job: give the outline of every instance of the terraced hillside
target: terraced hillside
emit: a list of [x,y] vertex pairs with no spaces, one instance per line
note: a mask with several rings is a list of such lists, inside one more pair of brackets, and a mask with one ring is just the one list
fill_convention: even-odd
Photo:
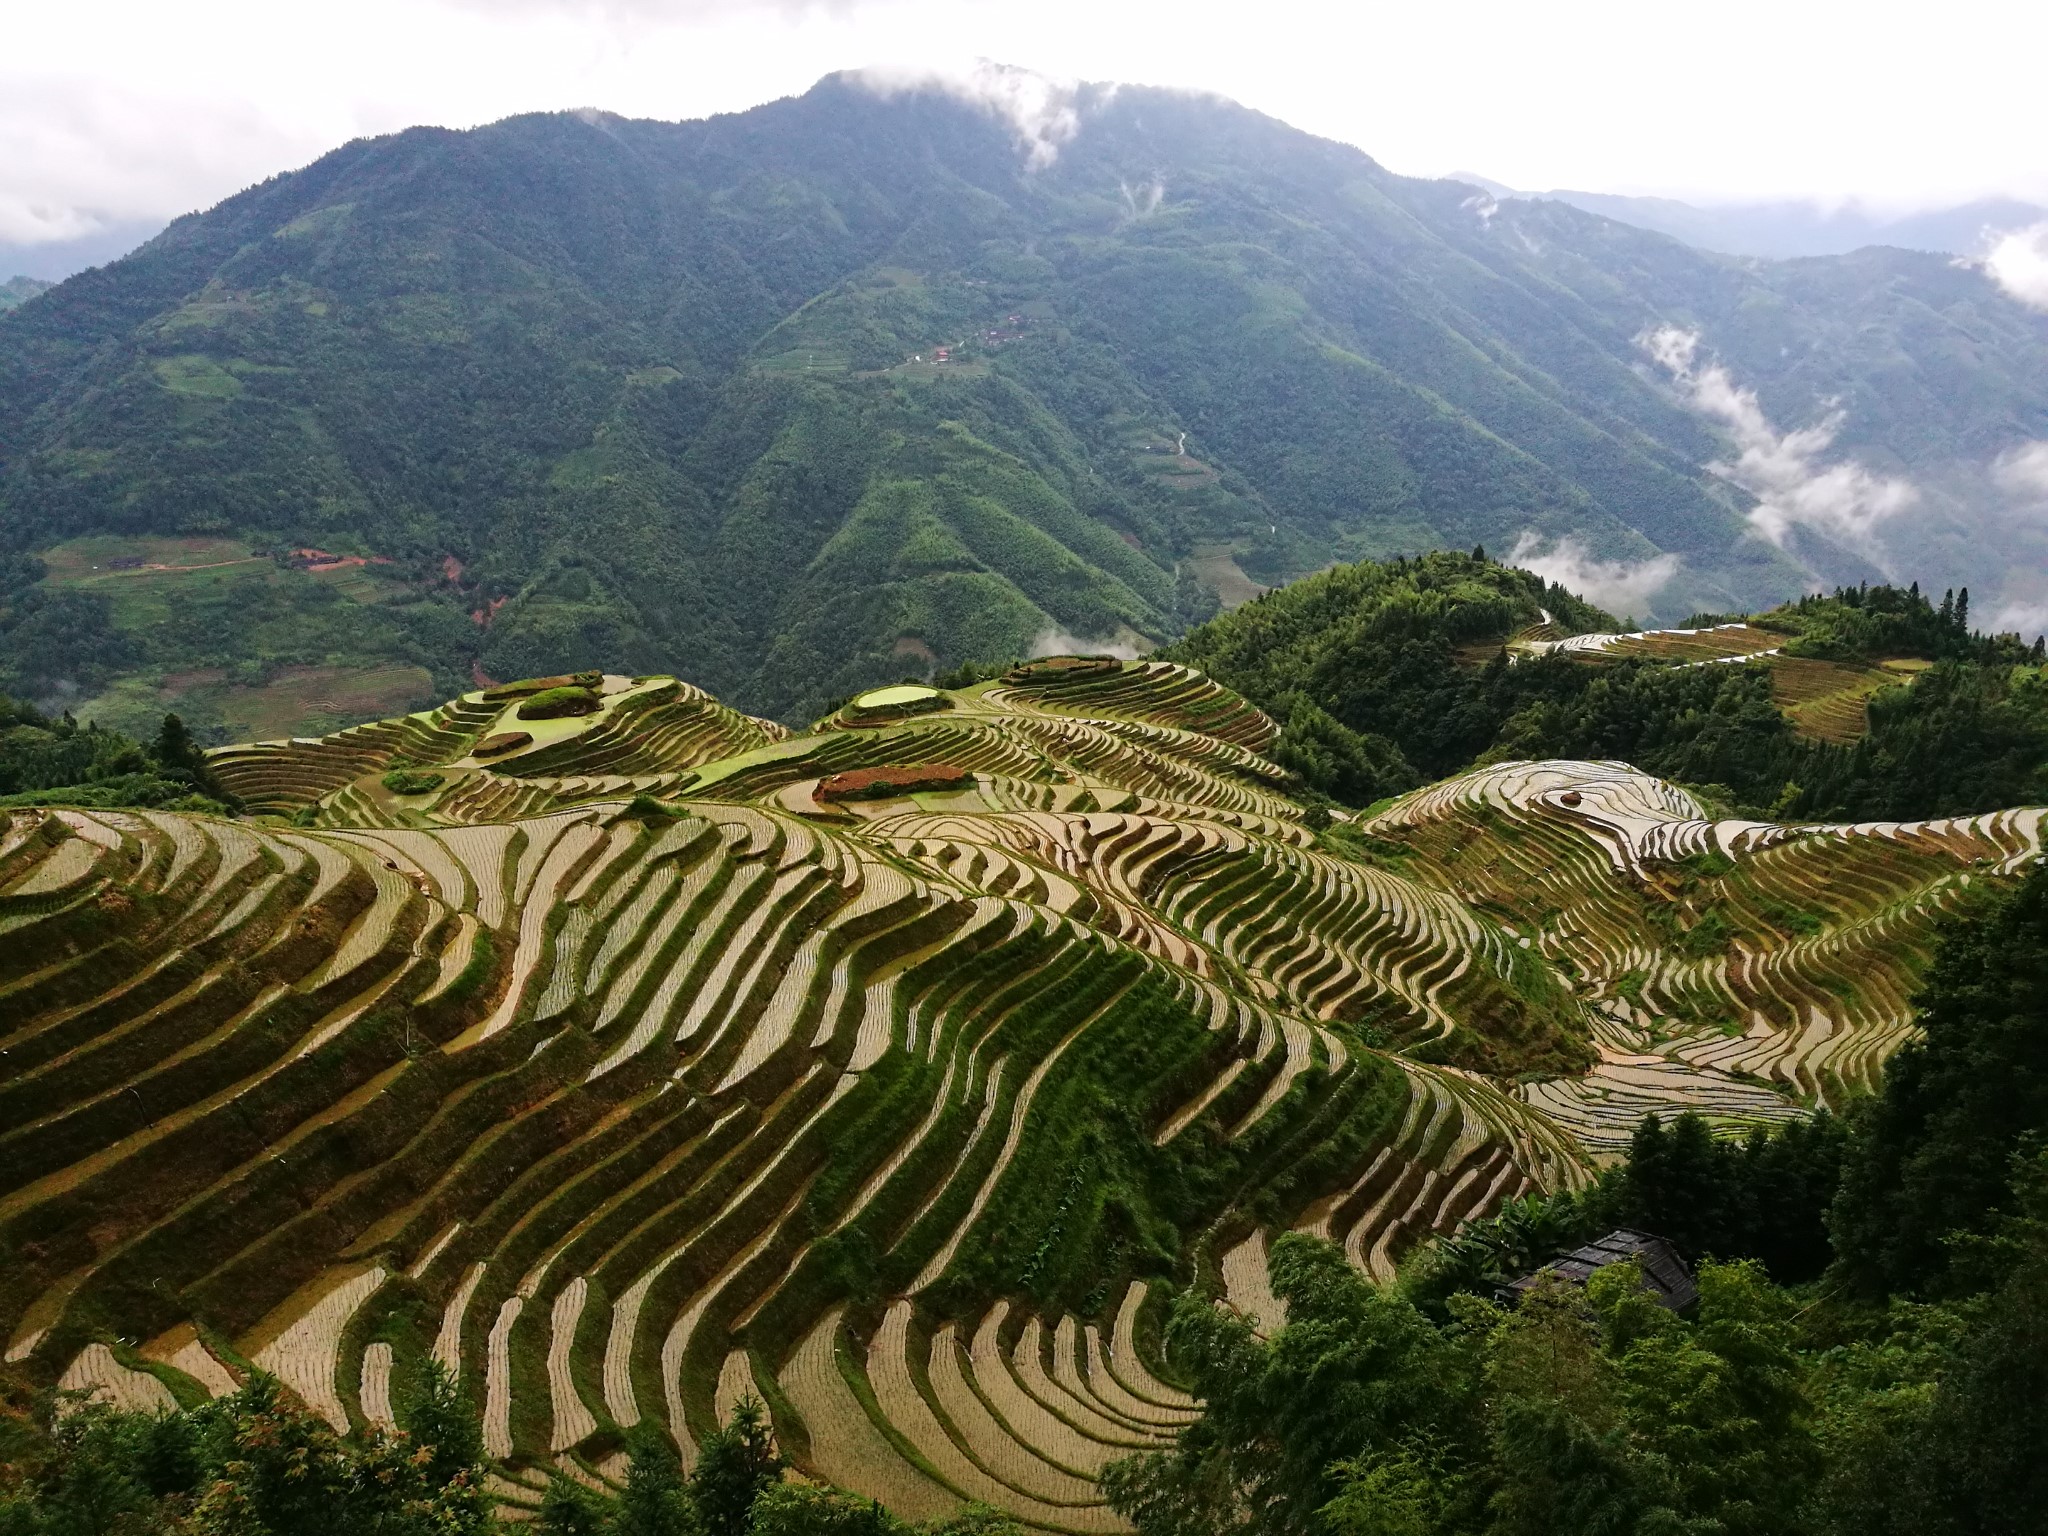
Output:
[[651,1417],[691,1448],[745,1396],[760,1396],[797,1464],[919,1517],[982,1498],[1052,1530],[1114,1530],[1094,1478],[1107,1460],[1168,1440],[1195,1409],[1156,1347],[1165,1289],[1196,1284],[1271,1326],[1266,1241],[1291,1227],[1323,1233],[1380,1276],[1419,1242],[1524,1191],[1577,1184],[1647,1109],[1693,1106],[1734,1127],[1860,1090],[1899,1040],[1933,916],[2040,854],[2040,811],[1906,825],[1803,827],[1711,820],[1687,794],[1611,762],[1502,763],[1315,831],[1269,751],[1273,724],[1233,694],[1182,666],[1056,661],[965,690],[881,689],[791,737],[669,679],[543,678],[329,738],[223,749],[213,768],[262,818],[61,809],[10,814],[0,840],[0,1320],[9,1359],[136,1404],[215,1394],[260,1365],[341,1428],[381,1422],[429,1356],[458,1368],[482,1405],[497,1494],[514,1513],[537,1504],[548,1477],[617,1478],[623,1428]]
[[1865,735],[1869,697],[1886,686],[1908,683],[1931,663],[1917,657],[1888,658],[1875,663],[1846,662],[1786,653],[1786,645],[1794,636],[1746,622],[1727,622],[1709,626],[1622,633],[1589,633],[1560,638],[1545,624],[1518,635],[1513,650],[1524,655],[1561,654],[1588,661],[1610,658],[1638,658],[1688,666],[1756,664],[1769,670],[1772,700],[1803,738],[1830,743],[1850,743]]

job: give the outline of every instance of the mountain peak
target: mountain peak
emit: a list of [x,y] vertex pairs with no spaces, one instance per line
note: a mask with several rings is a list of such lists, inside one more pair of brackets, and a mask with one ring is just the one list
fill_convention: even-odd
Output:
[[[1386,174],[1360,153],[1211,97],[1056,80],[990,63],[960,72],[854,72],[746,114],[672,124],[564,112],[360,141],[181,221],[151,245],[12,314],[0,334],[0,541],[5,579],[0,691],[154,732],[145,714],[173,706],[200,730],[280,736],[431,702],[487,678],[579,669],[680,673],[755,713],[800,722],[848,693],[1040,649],[1141,650],[1170,640],[1217,605],[1345,558],[1485,543],[1619,594],[1640,619],[1763,608],[1851,566],[1975,588],[1991,612],[2009,572],[2048,568],[2048,539],[1996,465],[2025,446],[2012,423],[2048,420],[2040,327],[1979,274],[1903,253],[1792,272],[1733,264],[1553,203],[1468,207],[1470,191]],[[1841,334],[1884,336],[1926,368],[1818,364]],[[1697,338],[1697,367],[1661,371],[1642,341],[1675,327]],[[1973,393],[1934,387],[1953,356],[1972,358]],[[1988,437],[1973,401],[2004,401]]]

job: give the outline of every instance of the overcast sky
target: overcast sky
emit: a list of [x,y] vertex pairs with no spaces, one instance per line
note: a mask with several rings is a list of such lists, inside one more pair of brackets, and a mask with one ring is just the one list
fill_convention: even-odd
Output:
[[1482,3],[1273,0],[344,0],[0,0],[0,246],[72,239],[110,221],[160,220],[210,203],[356,137],[426,123],[465,127],[523,111],[589,106],[671,120],[733,110],[804,89],[829,70],[883,64],[951,69],[985,57],[1064,77],[1207,88],[1358,147],[1406,174],[1475,171],[1520,188],[1665,193],[1698,201],[1849,195],[1904,209],[2003,193],[2048,202],[2048,137],[2041,122],[2048,8],[2034,0],[1906,5],[1767,0]]

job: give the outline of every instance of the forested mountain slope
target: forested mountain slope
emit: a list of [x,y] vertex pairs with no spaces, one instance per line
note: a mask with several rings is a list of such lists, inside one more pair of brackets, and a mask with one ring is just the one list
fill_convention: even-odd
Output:
[[1612,757],[1699,788],[1711,801],[1752,814],[1805,819],[1913,818],[1999,810],[2048,798],[2048,644],[1973,630],[1969,591],[1945,593],[1938,605],[1915,588],[1852,586],[1752,615],[1696,615],[1686,627],[1619,633],[1610,617],[1531,573],[1495,564],[1478,552],[1355,564],[1316,574],[1201,625],[1161,654],[1202,669],[1259,704],[1284,726],[1273,751],[1312,791],[1357,807],[1482,763],[1536,757]]
[[1887,250],[1781,265],[1721,258],[1554,203],[1493,203],[1468,186],[1395,177],[1361,154],[1220,101],[1152,90],[1081,88],[1023,127],[954,94],[829,78],[804,96],[706,122],[660,123],[570,113],[360,141],[177,223],[130,258],[72,279],[0,320],[0,686],[45,706],[71,701],[128,727],[178,701],[196,723],[266,735],[419,705],[473,683],[567,666],[677,670],[753,711],[795,722],[861,685],[1028,650],[1050,631],[1133,646],[1167,639],[1227,596],[1358,555],[1485,542],[1582,573],[1618,614],[1741,609],[1889,570],[1991,590],[1982,533],[1995,522],[2015,601],[2048,560],[2023,510],[2038,493],[2027,445],[2048,436],[2048,323],[1944,258]]
[[163,809],[11,809],[0,828],[0,1341],[25,1372],[142,1406],[218,1393],[265,1369],[340,1430],[388,1422],[439,1359],[480,1403],[496,1498],[531,1508],[551,1478],[617,1479],[625,1431],[651,1422],[690,1456],[746,1395],[767,1401],[778,1441],[804,1468],[922,1518],[979,1498],[1052,1530],[1118,1530],[1096,1476],[1112,1458],[1167,1444],[1199,1411],[1157,1350],[1162,1297],[1187,1287],[1274,1327],[1268,1238],[1314,1232],[1382,1280],[1418,1244],[1523,1193],[1578,1188],[1650,1110],[1696,1109],[1725,1130],[1775,1122],[1867,1090],[1912,1027],[1909,1003],[1941,913],[1967,909],[2039,856],[2041,812],[1826,827],[1715,817],[1686,792],[1610,761],[1501,762],[1346,819],[1301,803],[1266,714],[1184,666],[1059,658],[961,689],[875,689],[795,737],[668,677],[538,677],[335,736],[221,749],[208,769],[258,820]]

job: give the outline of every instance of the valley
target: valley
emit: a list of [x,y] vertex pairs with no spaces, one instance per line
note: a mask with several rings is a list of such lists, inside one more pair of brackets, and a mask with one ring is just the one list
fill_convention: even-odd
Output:
[[[178,221],[130,256],[41,292],[0,317],[0,692],[136,732],[149,712],[173,708],[211,745],[280,729],[302,735],[543,670],[684,671],[726,700],[794,727],[855,691],[1050,649],[1170,646],[1217,611],[1332,565],[1483,544],[1652,627],[1765,610],[1811,591],[1888,580],[1972,588],[1999,630],[2032,624],[2047,560],[2030,457],[2048,437],[2048,325],[1972,264],[1895,248],[1777,263],[1718,255],[1554,201],[1498,200],[1463,182],[1397,176],[1363,154],[1216,98],[1138,88],[1076,87],[1073,138],[1041,164],[998,115],[940,89],[892,92],[837,74],[794,98],[680,124],[565,112],[364,139]],[[122,582],[78,579],[81,552],[183,543],[269,552],[261,564]],[[1859,683],[1786,674],[1817,740],[1853,736]],[[375,697],[336,695],[332,668],[376,675]],[[289,565],[307,547],[363,563],[324,572]],[[167,620],[148,597],[177,591],[193,604]]]

